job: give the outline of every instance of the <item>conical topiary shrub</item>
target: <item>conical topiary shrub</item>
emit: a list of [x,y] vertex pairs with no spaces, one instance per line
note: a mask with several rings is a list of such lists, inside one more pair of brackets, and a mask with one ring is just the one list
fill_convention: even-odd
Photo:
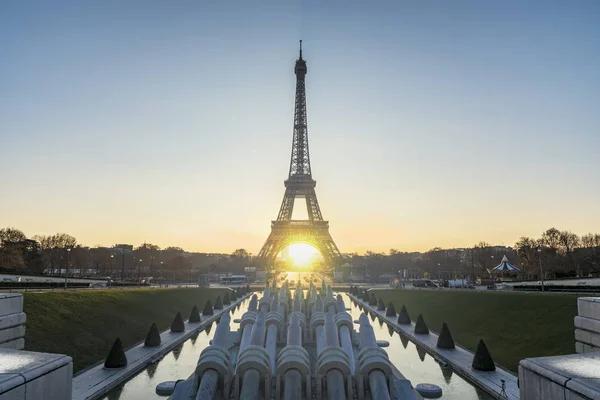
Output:
[[184,322],[180,312],[178,312],[175,317],[171,325],[171,332],[182,332],[186,329],[185,328]]
[[416,334],[429,334],[429,331],[427,326],[421,313],[419,315],[416,322],[414,332]]
[[437,343],[437,347],[443,349],[453,349],[455,348],[455,344],[453,340],[452,336],[446,323],[444,321],[439,335]]
[[214,315],[214,313],[211,301],[209,300],[208,299],[203,310],[202,314],[205,315]]
[[231,303],[229,296],[230,295],[226,292],[223,298],[223,301],[222,301],[224,305],[230,305]]
[[160,334],[155,323],[153,323],[150,328],[146,338],[145,341],[144,346],[151,347],[155,346],[159,346],[161,343],[161,339]]
[[377,306],[377,299],[373,292],[372,294],[371,292],[369,299],[369,305],[372,306]]
[[390,300],[390,302],[388,302],[388,306],[386,312],[386,316],[391,317],[396,316],[396,312],[393,304]]
[[233,302],[237,301],[238,295],[237,296],[237,292],[234,288],[234,290],[232,290],[230,298],[232,302]]
[[201,320],[198,308],[197,308],[195,304],[192,309],[189,317],[188,322],[193,323],[201,322]]
[[384,311],[385,309],[385,305],[382,299],[380,298],[378,301],[377,306],[377,310],[380,311]]
[[220,296],[219,295],[215,301],[214,307],[212,307],[216,310],[219,309],[223,309],[223,306],[222,301]]
[[362,294],[362,299],[364,302],[368,302],[369,300],[369,295],[367,291],[368,290],[364,290]]
[[405,306],[403,305],[400,311],[397,322],[400,324],[406,325],[410,325],[411,324],[411,320],[409,315]]
[[127,358],[123,349],[122,343],[118,337],[113,344],[109,352],[104,364],[104,368],[124,368],[127,364]]
[[480,341],[477,347],[473,360],[472,364],[472,368],[479,371],[494,371],[496,368],[493,360],[482,338]]
[[246,291],[246,293],[250,293],[250,289],[249,285],[246,285],[246,289],[245,287]]

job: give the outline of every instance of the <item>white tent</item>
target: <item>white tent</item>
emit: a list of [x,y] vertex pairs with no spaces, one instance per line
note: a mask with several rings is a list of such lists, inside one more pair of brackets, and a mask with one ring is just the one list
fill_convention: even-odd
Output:
[[492,271],[501,272],[519,272],[520,270],[519,268],[510,264],[508,258],[504,255],[500,264],[492,269],[494,270]]

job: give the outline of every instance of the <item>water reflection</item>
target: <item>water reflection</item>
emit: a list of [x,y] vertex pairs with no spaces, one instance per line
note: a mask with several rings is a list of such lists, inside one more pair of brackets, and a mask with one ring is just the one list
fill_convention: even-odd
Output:
[[[426,357],[427,353],[422,348],[418,348],[404,336],[397,334],[390,337],[390,346],[385,349],[389,356],[390,360],[405,377],[410,380],[413,386],[420,383],[432,383],[441,387],[443,391],[443,399],[464,400],[490,400],[494,398],[474,387],[460,376],[454,373],[451,368],[443,368],[431,357]],[[374,332],[377,338],[381,339],[392,333],[390,326],[383,327],[372,323]],[[360,316],[360,305],[355,305],[349,312],[354,320]],[[344,299],[347,305],[352,302],[345,294]],[[365,313],[373,317],[365,308]]]
[[394,329],[390,326],[388,324],[388,332],[390,337],[394,337],[393,336],[395,332]]
[[442,374],[446,383],[449,384],[451,380],[453,373],[452,369],[450,367],[444,366],[443,367],[440,363],[440,369],[441,367]]
[[407,338],[404,336],[400,335],[400,339],[402,344],[405,350],[407,347],[409,342],[408,338]]
[[107,396],[107,400],[119,400],[121,396],[122,392],[123,394],[124,385],[120,385],[111,391]]
[[210,336],[211,331],[213,324],[213,322],[211,322],[206,328],[204,332],[206,333],[206,336]]
[[[377,339],[382,339],[389,336],[390,346],[385,349],[391,361],[404,376],[412,382],[413,386],[419,383],[432,383],[441,387],[444,393],[442,398],[452,400],[491,400],[492,397],[471,385],[449,368],[440,366],[432,357],[426,357],[426,351],[418,348],[405,337],[394,333],[390,326],[382,326],[373,323],[373,329]],[[195,335],[177,350],[179,354],[172,357],[165,357],[159,362],[148,367],[145,372],[139,374],[129,381],[109,393],[103,400],[126,400],[159,399],[155,392],[155,388],[158,383],[170,380],[186,379],[193,373],[201,351],[209,345],[209,341],[213,338],[215,329],[211,326],[202,333]],[[246,299],[240,307],[236,307],[232,315],[231,330],[236,331],[240,325],[232,320],[241,318],[248,306],[249,299]],[[350,313],[354,321],[361,315],[361,307],[351,302],[348,297],[344,295],[345,304],[350,307]],[[365,309],[364,313],[370,316],[374,320],[377,315],[369,312]]]
[[180,343],[182,344],[179,344],[172,349],[172,354],[177,362],[177,359],[178,361],[180,355],[183,348],[184,343]]
[[[215,329],[207,329],[194,335],[190,339],[171,351],[172,357],[168,354],[160,361],[149,366],[146,370],[141,372],[130,380],[109,392],[102,400],[132,400],[165,399],[155,394],[155,388],[157,384],[166,381],[181,379],[187,379],[193,372],[200,354],[203,349],[208,346],[214,334]],[[231,329],[236,331],[240,325],[232,321],[235,319],[240,318],[248,307],[249,299],[246,299],[238,309],[232,315]]]
[[422,362],[424,361],[427,354],[425,350],[422,348],[418,346],[416,346],[416,349],[420,359]]
[[197,339],[200,334],[200,332],[198,332],[194,334],[190,337],[191,344],[194,345],[195,345]]
[[148,366],[146,370],[147,373],[149,378],[151,379],[153,378],[158,366],[158,362],[157,362]]

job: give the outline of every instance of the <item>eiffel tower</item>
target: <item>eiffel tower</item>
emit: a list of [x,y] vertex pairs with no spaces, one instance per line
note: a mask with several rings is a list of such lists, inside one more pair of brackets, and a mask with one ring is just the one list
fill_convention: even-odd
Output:
[[[307,72],[306,62],[302,57],[302,41],[300,41],[299,59],[295,62],[296,86],[293,138],[290,167],[288,179],[284,182],[286,189],[277,219],[271,223],[271,232],[258,255],[259,260],[266,263],[273,263],[278,253],[287,246],[296,243],[307,243],[319,250],[327,266],[333,267],[340,263],[342,259],[341,254],[329,232],[329,223],[323,219],[315,191],[316,181],[312,179],[308,142],[305,79]],[[306,202],[308,220],[292,220],[293,209],[296,198],[303,198]]]

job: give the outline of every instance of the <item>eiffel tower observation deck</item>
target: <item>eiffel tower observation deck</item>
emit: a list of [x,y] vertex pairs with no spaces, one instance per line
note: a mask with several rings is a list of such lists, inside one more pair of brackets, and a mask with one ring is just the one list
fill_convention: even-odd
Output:
[[[318,202],[315,190],[316,182],[312,177],[308,139],[306,96],[305,81],[308,69],[302,53],[302,41],[300,41],[299,57],[295,63],[294,72],[296,76],[296,87],[294,119],[292,147],[288,178],[285,182],[285,192],[278,215],[276,220],[271,222],[271,232],[260,251],[258,255],[259,262],[267,265],[273,263],[278,253],[287,246],[296,243],[307,243],[319,250],[327,266],[332,267],[342,263],[342,256],[337,246],[329,233],[329,222],[324,220]],[[308,217],[305,221],[292,219],[296,199],[304,199]]]

